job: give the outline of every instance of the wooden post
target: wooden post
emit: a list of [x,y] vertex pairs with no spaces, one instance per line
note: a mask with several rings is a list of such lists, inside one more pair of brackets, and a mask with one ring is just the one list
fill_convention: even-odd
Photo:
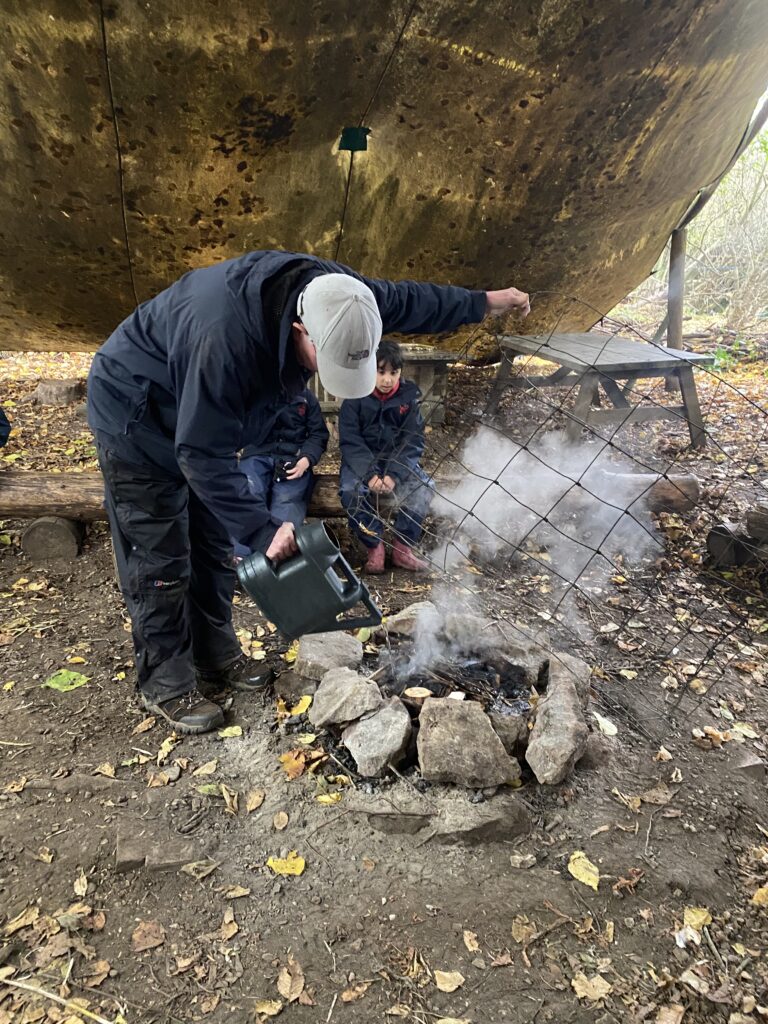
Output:
[[[672,231],[670,243],[670,256],[668,282],[667,348],[682,349],[683,308],[684,302],[687,229],[683,228]],[[666,378],[665,386],[667,391],[674,391],[678,389],[678,381],[671,375]]]

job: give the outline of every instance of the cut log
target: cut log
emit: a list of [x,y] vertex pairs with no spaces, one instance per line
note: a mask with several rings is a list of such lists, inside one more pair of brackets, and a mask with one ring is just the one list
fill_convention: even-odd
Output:
[[768,505],[762,504],[758,504],[756,508],[746,513],[745,519],[747,532],[750,536],[763,541],[768,541]]
[[40,405],[61,407],[74,403],[83,397],[85,390],[85,381],[76,379],[53,379],[40,381],[32,397],[33,401]]
[[66,560],[73,561],[79,553],[84,533],[83,523],[55,516],[46,516],[35,520],[24,531],[21,538],[21,549],[34,561]]
[[[103,505],[103,481],[100,473],[93,471],[60,474],[17,471],[0,472],[0,516],[24,519],[50,515],[85,521],[104,520],[106,515]],[[699,497],[699,482],[694,476],[683,476],[666,479],[655,475],[605,474],[608,478],[616,476],[618,483],[632,481],[633,489],[644,497],[651,511],[688,511],[697,504]],[[342,517],[343,513],[338,496],[338,476],[334,474],[318,474],[309,508],[309,516],[324,518]],[[439,477],[436,481],[438,491],[449,482]]]

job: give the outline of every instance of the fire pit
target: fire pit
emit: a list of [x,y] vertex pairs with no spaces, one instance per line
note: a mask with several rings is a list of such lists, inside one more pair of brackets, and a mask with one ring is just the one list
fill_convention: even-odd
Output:
[[416,765],[423,781],[446,782],[475,789],[519,784],[524,767],[541,783],[552,784],[562,781],[585,750],[588,732],[584,714],[589,698],[589,666],[565,652],[550,651],[533,644],[513,644],[492,624],[473,616],[441,615],[434,605],[422,601],[410,619],[402,613],[389,623],[390,634],[381,667],[368,678],[346,667],[329,671],[322,679],[309,714],[314,727],[325,728],[331,740],[352,754],[358,774],[373,778]]

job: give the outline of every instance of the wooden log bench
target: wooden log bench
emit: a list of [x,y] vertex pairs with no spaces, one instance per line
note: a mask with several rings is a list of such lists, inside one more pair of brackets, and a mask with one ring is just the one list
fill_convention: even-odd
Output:
[[[83,533],[82,524],[107,519],[103,503],[103,479],[99,471],[58,473],[12,470],[0,471],[0,518],[35,520],[22,536],[22,546],[29,555],[37,560],[72,558],[77,553]],[[651,512],[668,511],[686,512],[696,506],[701,495],[697,477],[683,475],[666,478],[655,474],[638,474],[636,478],[645,482],[647,503]],[[307,515],[317,518],[338,518],[344,515],[338,496],[338,478],[336,474],[318,473]],[[438,491],[456,480],[439,476],[435,481]]]
[[[582,334],[568,333],[537,336],[501,336],[497,339],[502,352],[502,361],[491,394],[489,414],[495,413],[504,389],[548,388],[567,386],[576,391],[576,398],[572,410],[561,409],[569,420],[567,431],[572,440],[576,440],[584,426],[588,429],[604,425],[611,427],[610,436],[626,424],[661,419],[676,419],[686,421],[693,447],[702,447],[706,441],[706,431],[698,399],[693,372],[694,367],[712,366],[714,356],[666,348],[631,339],[591,332]],[[639,380],[661,378],[675,385],[673,392],[679,389],[681,404],[671,405],[671,392],[666,392],[663,400],[656,399],[644,405],[642,387],[637,387]],[[512,375],[514,359],[521,355],[533,356],[560,367],[549,375]],[[600,389],[612,408],[600,408]],[[634,405],[629,399],[636,396],[639,400]]]

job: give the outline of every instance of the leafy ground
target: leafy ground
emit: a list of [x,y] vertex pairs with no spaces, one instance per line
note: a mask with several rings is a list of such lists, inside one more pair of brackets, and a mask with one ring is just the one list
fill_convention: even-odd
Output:
[[[713,439],[703,452],[691,453],[685,432],[666,423],[626,431],[621,444],[644,463],[697,473],[703,484],[702,505],[690,513],[656,520],[665,550],[653,563],[615,574],[598,601],[578,603],[579,628],[561,611],[555,579],[524,553],[506,565],[467,566],[451,580],[455,594],[587,658],[593,668],[593,707],[608,720],[602,733],[595,718],[591,753],[566,784],[546,790],[527,778],[519,794],[533,809],[534,831],[515,844],[445,845],[427,835],[391,835],[374,830],[352,806],[364,795],[361,781],[329,760],[311,767],[317,744],[300,744],[301,715],[287,716],[273,701],[234,704],[225,735],[178,739],[143,714],[134,703],[130,641],[104,527],[95,526],[78,561],[54,568],[31,564],[19,550],[20,523],[4,523],[0,544],[0,1021],[252,1021],[279,1013],[285,1021],[541,1022],[554,1021],[755,1022],[768,1017],[768,823],[765,776],[754,778],[737,767],[747,752],[765,757],[768,711],[764,664],[766,604],[754,574],[714,574],[703,557],[706,528],[723,514],[735,519],[764,492],[766,380],[761,363],[738,364],[721,378],[702,376],[699,392]],[[89,433],[73,409],[41,409],[26,402],[40,377],[84,376],[85,357],[9,355],[0,360],[4,404],[15,430],[3,457],[15,470],[92,468]],[[448,423],[430,434],[435,452],[450,447],[485,406],[491,371],[465,369],[452,373]],[[244,644],[252,654],[285,669],[286,646],[243,598],[235,610]],[[385,577],[375,593],[386,612],[427,596],[432,583],[395,573]],[[504,402],[500,416],[512,433],[526,431],[540,414],[532,397]],[[165,870],[115,871],[115,848],[130,853],[131,841]],[[392,803],[420,799],[429,814],[430,790],[417,797],[410,782],[398,780],[381,790]],[[57,674],[64,691],[43,685]]]

